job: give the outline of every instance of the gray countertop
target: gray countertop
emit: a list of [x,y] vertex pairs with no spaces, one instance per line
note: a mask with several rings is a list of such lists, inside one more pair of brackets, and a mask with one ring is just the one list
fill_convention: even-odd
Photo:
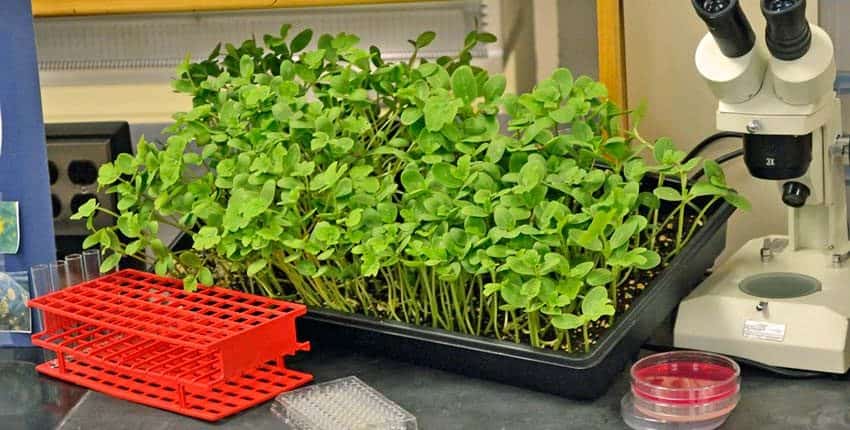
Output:
[[[288,367],[313,373],[319,382],[351,375],[356,375],[417,416],[420,429],[625,429],[619,415],[619,401],[628,388],[627,374],[623,374],[603,397],[591,402],[576,401],[487,381],[479,380],[387,359],[336,349],[303,353],[288,362]],[[0,398],[0,415],[0,429],[49,429],[57,427],[63,430],[118,429],[165,430],[228,428],[257,430],[286,428],[269,410],[267,403],[225,420],[212,424],[156,409],[115,399],[26,371],[9,373],[13,367],[1,367],[0,381],[14,388]],[[809,379],[785,379],[745,366],[741,402],[723,429],[850,429],[850,381],[844,376]],[[19,413],[10,415],[8,404],[12,398],[26,398],[30,406],[18,409]],[[33,404],[34,398],[41,399],[41,404]]]

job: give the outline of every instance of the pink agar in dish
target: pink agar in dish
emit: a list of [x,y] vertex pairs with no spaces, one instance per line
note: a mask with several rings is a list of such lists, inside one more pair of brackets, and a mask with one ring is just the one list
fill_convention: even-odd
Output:
[[722,399],[738,392],[738,386],[735,369],[711,363],[682,361],[661,363],[635,370],[633,375],[636,379],[633,389],[634,394],[647,400],[669,403],[694,404],[706,403]]
[[638,361],[631,369],[633,406],[640,414],[669,422],[698,422],[723,418],[731,412],[738,403],[740,386],[740,368],[730,359],[714,354],[690,351],[677,351],[650,356]]

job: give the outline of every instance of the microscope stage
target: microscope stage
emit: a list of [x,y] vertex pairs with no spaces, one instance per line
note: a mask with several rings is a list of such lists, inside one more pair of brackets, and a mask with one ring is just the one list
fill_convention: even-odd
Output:
[[[788,247],[773,252],[772,257],[763,260],[761,255],[765,237],[750,241],[721,266],[680,304],[674,331],[675,347],[710,351],[748,359],[774,366],[844,374],[850,367],[850,352],[848,348],[848,318],[850,314],[850,261],[833,265],[831,253],[818,250],[803,250],[793,251]],[[741,289],[742,281],[757,279],[753,284],[760,297],[746,293]],[[784,237],[772,236],[773,244]]]

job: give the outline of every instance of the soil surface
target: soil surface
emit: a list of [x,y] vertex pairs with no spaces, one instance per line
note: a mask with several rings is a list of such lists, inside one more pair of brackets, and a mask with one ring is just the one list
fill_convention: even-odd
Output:
[[[622,319],[627,313],[633,304],[652,283],[655,278],[667,267],[668,263],[663,263],[662,265],[652,270],[632,272],[631,277],[617,290],[616,318]],[[676,226],[671,223],[664,226],[658,238],[659,246],[658,251],[664,261],[675,249]],[[604,333],[612,326],[611,318],[605,318],[590,324],[589,333],[591,345],[595,345]],[[580,330],[575,330],[569,335],[572,342],[572,351],[584,351],[583,338]],[[695,216],[688,216],[685,220],[685,231],[689,231],[694,222]],[[699,221],[701,226],[704,221]],[[524,343],[529,342],[525,338]]]

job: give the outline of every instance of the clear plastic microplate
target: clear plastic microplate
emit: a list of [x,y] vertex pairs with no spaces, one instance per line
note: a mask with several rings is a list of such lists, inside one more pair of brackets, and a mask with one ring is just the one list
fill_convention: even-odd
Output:
[[295,430],[417,430],[416,418],[411,414],[356,377],[351,376],[298,389],[280,394],[273,403],[271,411]]

